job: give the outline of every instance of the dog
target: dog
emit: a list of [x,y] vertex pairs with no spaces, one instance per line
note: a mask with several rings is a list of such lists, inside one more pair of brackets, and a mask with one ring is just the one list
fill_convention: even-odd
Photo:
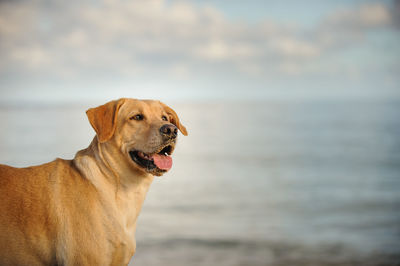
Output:
[[0,164],[0,265],[115,265],[127,265],[135,252],[136,246],[135,235],[137,219],[149,187],[155,176],[161,176],[173,166],[171,157],[177,141],[178,130],[184,135],[188,134],[174,110],[160,101],[123,98],[86,111],[88,119],[96,134],[88,148],[77,152],[73,160],[57,159],[46,164],[24,168],[16,168]]

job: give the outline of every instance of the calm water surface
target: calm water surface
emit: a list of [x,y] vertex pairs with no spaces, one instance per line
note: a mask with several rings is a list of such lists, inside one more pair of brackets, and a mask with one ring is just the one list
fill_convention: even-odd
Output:
[[[174,157],[174,167],[166,176],[155,179],[142,210],[137,231],[137,252],[131,265],[379,265],[397,265],[400,260],[400,101],[388,100],[372,101],[322,101],[238,103],[173,104],[189,132],[189,137],[181,136]],[[94,134],[84,114],[87,106],[38,107],[0,107],[0,162],[17,166],[24,166],[46,162],[58,157],[72,158],[77,150],[84,148],[89,144]]]

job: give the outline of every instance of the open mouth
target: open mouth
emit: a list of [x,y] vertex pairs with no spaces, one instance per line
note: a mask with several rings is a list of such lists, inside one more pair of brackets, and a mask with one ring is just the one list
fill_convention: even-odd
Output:
[[133,150],[129,152],[131,159],[137,164],[143,168],[148,172],[154,174],[158,174],[163,173],[169,170],[172,166],[172,159],[171,155],[174,149],[172,145],[167,145],[162,148],[159,152],[152,153],[150,154],[142,152],[143,151]]

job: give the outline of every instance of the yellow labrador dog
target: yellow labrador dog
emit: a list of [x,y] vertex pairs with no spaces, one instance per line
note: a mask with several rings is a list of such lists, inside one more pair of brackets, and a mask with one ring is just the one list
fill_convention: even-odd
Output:
[[58,159],[46,164],[25,168],[15,168],[0,164],[0,265],[92,265],[127,265],[135,252],[135,233],[137,219],[147,192],[154,176],[161,176],[173,166],[171,157],[177,140],[178,129],[187,136],[186,128],[181,124],[175,111],[159,101],[122,98],[88,110],[87,115],[92,126],[96,132],[96,136],[88,148],[78,152],[73,160]]

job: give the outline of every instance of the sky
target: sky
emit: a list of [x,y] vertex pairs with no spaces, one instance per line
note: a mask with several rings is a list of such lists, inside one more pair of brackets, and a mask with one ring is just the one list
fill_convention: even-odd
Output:
[[309,0],[301,1],[291,0],[279,1],[257,0],[145,0],[99,0],[62,1],[56,0],[1,0],[0,7],[0,104],[24,102],[80,102],[113,99],[121,97],[154,98],[169,100],[255,100],[276,98],[295,99],[304,97],[329,98],[353,98],[400,97],[400,1],[359,1],[343,0],[327,1]]

